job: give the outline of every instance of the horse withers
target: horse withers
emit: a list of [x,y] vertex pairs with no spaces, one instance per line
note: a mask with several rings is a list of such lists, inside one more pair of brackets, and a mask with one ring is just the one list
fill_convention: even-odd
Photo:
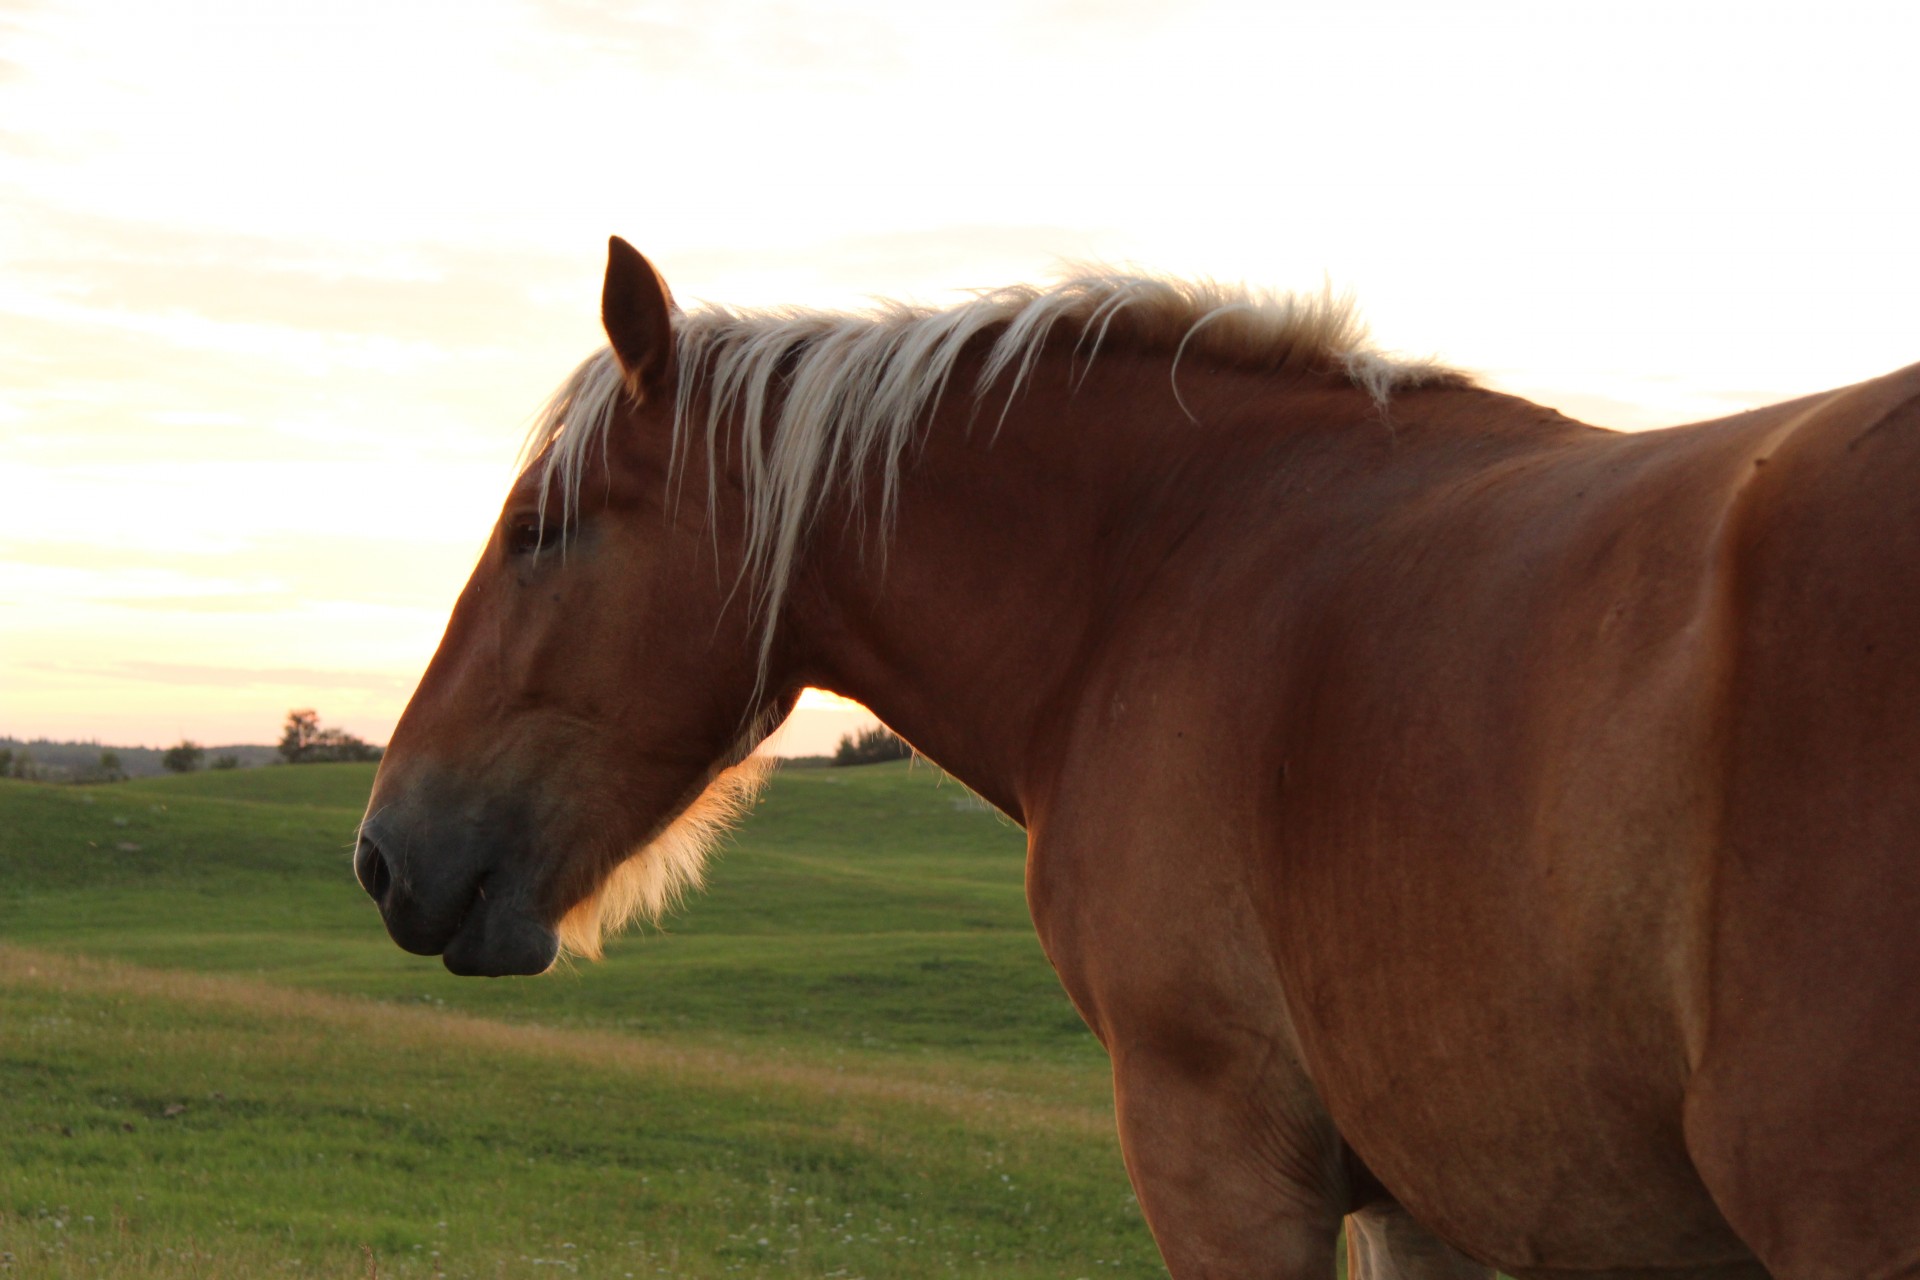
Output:
[[1356,1276],[1387,1277],[1894,1277],[1920,1274],[1920,368],[1731,418],[1640,435],[1593,429],[1439,367],[1374,354],[1343,306],[1159,279],[1103,275],[988,294],[947,311],[891,307],[866,316],[678,308],[648,262],[616,239],[602,296],[609,346],[576,371],[537,423],[518,482],[381,765],[356,862],[396,941],[461,973],[535,973],[697,881],[708,830],[752,789],[750,751],[807,685],[853,696],[1029,831],[1028,898],[1046,954],[1112,1060],[1121,1149],[1172,1275],[1329,1280],[1343,1220]]

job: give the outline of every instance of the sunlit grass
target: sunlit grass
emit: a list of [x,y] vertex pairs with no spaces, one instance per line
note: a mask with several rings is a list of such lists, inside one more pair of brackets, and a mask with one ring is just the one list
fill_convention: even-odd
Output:
[[24,1232],[41,1250],[146,1245],[268,1240],[302,1263],[365,1244],[395,1274],[428,1273],[435,1261],[460,1273],[513,1274],[512,1262],[674,1259],[675,1275],[781,1272],[938,1276],[991,1257],[994,1275],[1053,1274],[1079,1257],[1107,1257],[1127,1235],[1135,1211],[1109,1160],[1106,1118],[1095,1108],[1063,1107],[1001,1093],[682,1048],[605,1033],[548,1029],[279,987],[254,980],[154,971],[10,948],[0,950],[0,1005],[11,1032],[3,1061],[10,1161],[0,1180],[7,1248]]
[[1104,1056],[1073,1014],[1034,941],[1020,892],[1022,836],[950,784],[901,766],[787,775],[669,931],[619,943],[606,963],[531,981],[470,982],[393,948],[348,873],[349,842],[370,771],[343,766],[200,775],[101,789],[0,788],[0,1077],[0,1245],[20,1274],[59,1276],[368,1275],[592,1275],[1043,1276],[1163,1274],[1132,1200],[1114,1143]]

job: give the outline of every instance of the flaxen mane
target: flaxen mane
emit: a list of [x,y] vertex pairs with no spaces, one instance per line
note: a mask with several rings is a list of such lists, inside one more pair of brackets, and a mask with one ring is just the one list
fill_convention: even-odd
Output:
[[[846,482],[877,467],[883,529],[892,513],[902,457],[946,388],[963,349],[976,337],[997,333],[980,372],[967,392],[980,405],[1003,376],[1002,403],[1010,402],[1056,332],[1071,340],[1084,370],[1106,346],[1168,354],[1177,399],[1179,365],[1185,360],[1277,373],[1340,372],[1382,404],[1399,386],[1466,382],[1464,376],[1431,362],[1390,359],[1370,347],[1351,304],[1328,293],[1310,297],[1256,292],[1244,287],[1125,274],[1085,274],[1044,289],[1014,285],[938,311],[885,302],[865,315],[793,309],[745,311],[709,306],[675,316],[678,371],[673,453],[677,468],[703,448],[712,488],[722,438],[740,454],[747,507],[745,581],[762,625],[764,660],[802,542],[822,507],[843,484],[857,501],[862,489]],[[625,384],[611,351],[603,348],[575,371],[538,415],[522,452],[521,469],[542,466],[542,498],[572,517],[586,465],[600,454]]]

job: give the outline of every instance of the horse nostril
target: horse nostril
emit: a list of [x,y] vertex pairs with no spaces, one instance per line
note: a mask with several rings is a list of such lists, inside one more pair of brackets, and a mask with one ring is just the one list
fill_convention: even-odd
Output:
[[370,837],[361,835],[357,849],[355,860],[355,871],[359,883],[376,902],[383,902],[391,885],[392,875],[387,860]]

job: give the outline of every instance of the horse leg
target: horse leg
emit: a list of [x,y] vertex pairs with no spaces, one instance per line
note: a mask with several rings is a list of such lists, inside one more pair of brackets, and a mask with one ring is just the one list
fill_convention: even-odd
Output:
[[1465,1257],[1413,1220],[1399,1204],[1390,1201],[1375,1203],[1347,1217],[1348,1273],[1351,1280],[1493,1280],[1494,1271]]
[[1160,1052],[1115,1053],[1116,1106],[1123,1154],[1140,1203],[1173,1280],[1332,1280],[1345,1182],[1337,1138],[1315,1102],[1300,1106],[1291,1089],[1272,1090],[1273,1081],[1215,1059]]

